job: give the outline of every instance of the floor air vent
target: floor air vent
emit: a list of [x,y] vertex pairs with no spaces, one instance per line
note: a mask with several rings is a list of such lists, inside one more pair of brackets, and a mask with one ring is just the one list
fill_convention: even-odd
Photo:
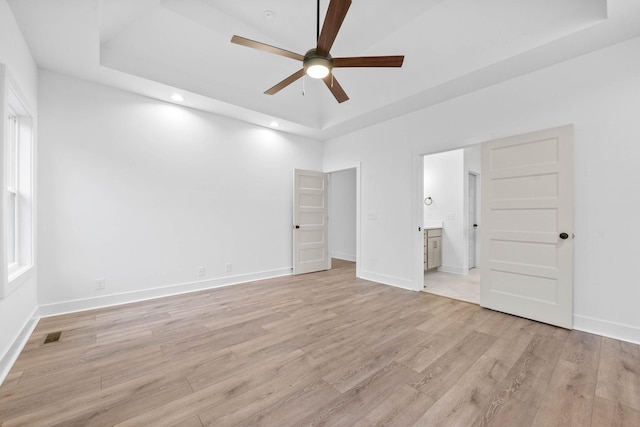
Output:
[[44,344],[60,341],[61,331],[58,331],[58,332],[49,333],[46,337],[44,343]]

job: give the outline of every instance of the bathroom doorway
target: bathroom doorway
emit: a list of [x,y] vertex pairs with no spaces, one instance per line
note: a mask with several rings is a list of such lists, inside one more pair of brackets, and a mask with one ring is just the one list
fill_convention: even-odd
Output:
[[427,155],[423,157],[424,202],[423,207],[424,247],[424,291],[435,294],[479,304],[480,298],[480,264],[478,231],[480,226],[480,196],[481,146],[478,144],[465,148]]

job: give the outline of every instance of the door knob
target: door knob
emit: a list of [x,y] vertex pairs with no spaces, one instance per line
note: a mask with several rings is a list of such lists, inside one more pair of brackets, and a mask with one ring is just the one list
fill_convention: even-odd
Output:
[[296,225],[295,228],[298,229],[301,227],[298,225]]
[[560,239],[566,240],[569,236],[567,233],[564,232],[559,234]]

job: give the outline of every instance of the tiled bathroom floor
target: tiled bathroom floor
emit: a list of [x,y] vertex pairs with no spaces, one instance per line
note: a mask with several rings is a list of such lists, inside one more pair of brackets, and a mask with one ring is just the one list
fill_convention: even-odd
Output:
[[474,268],[470,270],[468,275],[462,275],[440,272],[434,269],[425,272],[425,277],[424,282],[425,286],[424,291],[434,294],[477,304],[480,302],[480,268]]

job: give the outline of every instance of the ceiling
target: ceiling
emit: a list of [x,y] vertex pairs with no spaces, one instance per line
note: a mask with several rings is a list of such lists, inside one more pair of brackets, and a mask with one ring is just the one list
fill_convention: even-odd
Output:
[[[333,73],[351,99],[339,105],[322,82],[305,77],[273,96],[263,95],[264,91],[302,67],[298,61],[230,43],[234,34],[303,54],[316,44],[316,0],[8,0],[12,10],[39,67],[170,102],[173,92],[184,95],[184,105],[264,126],[276,120],[280,130],[324,140],[476,90],[630,38],[640,36],[640,0],[354,0],[331,51],[333,57],[353,56],[406,55],[403,68],[338,69]],[[321,0],[321,13],[327,10],[328,0]]]

